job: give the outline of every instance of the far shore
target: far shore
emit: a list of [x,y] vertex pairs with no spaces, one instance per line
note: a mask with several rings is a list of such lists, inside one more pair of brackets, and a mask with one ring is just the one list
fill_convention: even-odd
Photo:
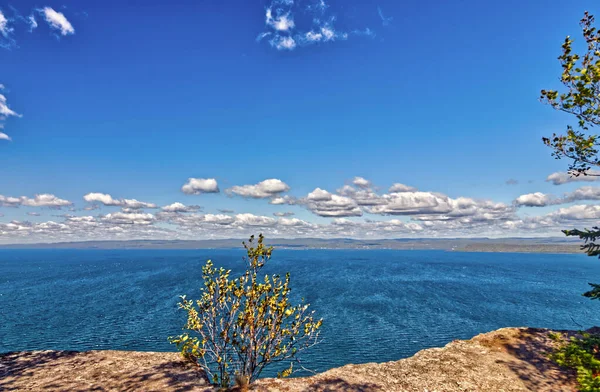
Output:
[[[464,252],[528,253],[561,254],[573,254],[582,253],[581,242],[574,239],[562,237],[552,237],[550,238],[415,238],[391,239],[352,239],[340,238],[332,239],[310,238],[282,239],[275,238],[268,240],[269,244],[279,249],[286,249],[305,250],[309,249],[350,250],[354,249],[359,250],[434,250]],[[118,241],[93,241],[50,243],[18,244],[6,244],[0,245],[0,250],[5,249],[91,249],[114,250],[147,249],[160,250],[177,249],[181,250],[210,249],[241,249],[242,239],[221,239],[219,240],[140,240]]]

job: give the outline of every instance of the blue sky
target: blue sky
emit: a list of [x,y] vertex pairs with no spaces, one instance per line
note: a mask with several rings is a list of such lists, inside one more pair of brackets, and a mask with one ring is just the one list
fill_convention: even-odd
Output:
[[[598,11],[594,2],[522,1],[489,2],[296,0],[252,1],[194,1],[85,2],[75,1],[37,3],[21,1],[0,4],[0,77],[7,108],[15,113],[4,120],[5,140],[0,140],[0,243],[89,239],[236,237],[261,230],[271,236],[396,237],[559,235],[559,228],[589,224],[600,217],[600,191],[593,182],[576,181],[554,186],[547,176],[565,170],[568,162],[554,161],[540,137],[563,130],[570,119],[537,102],[540,89],[558,87],[560,45],[566,34],[579,38],[578,21],[585,10]],[[220,192],[183,193],[182,188],[189,178],[214,179]],[[160,208],[176,202],[203,207],[194,211],[165,211]],[[134,199],[156,206],[136,209],[120,199]],[[418,189],[398,193],[388,190],[396,182]],[[83,199],[92,192],[111,196],[112,203],[105,197]],[[316,199],[316,187],[329,193]]]

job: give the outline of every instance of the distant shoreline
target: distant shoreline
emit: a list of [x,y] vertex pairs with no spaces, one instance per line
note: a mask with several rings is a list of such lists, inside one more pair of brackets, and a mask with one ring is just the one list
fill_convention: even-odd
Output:
[[[370,240],[342,239],[309,239],[277,239],[267,240],[267,244],[279,249],[300,250],[320,249],[327,250],[434,250],[462,252],[519,253],[569,254],[582,253],[580,241],[562,238],[508,238],[498,239],[476,238],[436,239],[392,239]],[[171,240],[90,241],[82,242],[73,242],[0,245],[0,249],[77,249],[126,250],[144,249],[159,250],[229,249],[239,249],[242,245],[242,239],[224,239],[222,240],[201,240],[195,241]]]

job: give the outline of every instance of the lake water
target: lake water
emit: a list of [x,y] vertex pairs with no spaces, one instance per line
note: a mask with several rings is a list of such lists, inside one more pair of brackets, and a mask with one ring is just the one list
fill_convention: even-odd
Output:
[[[324,320],[322,335],[324,341],[305,356],[308,367],[320,371],[350,363],[381,362],[407,357],[424,348],[444,345],[452,340],[469,338],[479,333],[509,326],[525,326],[576,329],[600,324],[600,303],[582,297],[581,293],[588,289],[587,282],[600,282],[600,260],[581,255],[497,254],[430,251],[356,250],[276,250],[266,273],[290,271],[294,297],[304,297]],[[174,351],[166,337],[180,333],[186,315],[176,307],[179,294],[187,294],[189,298],[198,298],[202,266],[209,257],[216,265],[241,271],[243,250],[206,250],[0,250],[0,352],[45,349],[66,350],[115,349],[119,350]]]

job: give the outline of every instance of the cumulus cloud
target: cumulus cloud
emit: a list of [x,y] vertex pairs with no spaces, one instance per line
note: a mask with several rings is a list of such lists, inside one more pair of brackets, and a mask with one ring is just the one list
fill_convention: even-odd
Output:
[[125,208],[133,209],[154,208],[158,208],[157,204],[139,201],[135,199],[114,199],[110,194],[96,193],[88,193],[83,197],[86,202],[97,202],[101,203],[106,206],[115,206]]
[[270,200],[269,204],[278,205],[285,205],[283,204],[292,205],[297,204],[297,200],[295,197],[287,195],[283,195],[285,196],[280,196],[274,197]]
[[566,203],[568,202],[590,200],[600,200],[600,187],[583,186],[570,193],[567,193],[562,200]]
[[519,206],[536,207],[542,207],[557,203],[557,199],[549,195],[539,192],[534,193],[526,194],[520,196],[515,199],[515,205]]
[[217,193],[221,192],[220,191],[216,179],[212,178],[189,178],[186,184],[183,185],[181,189],[183,193],[190,194]]
[[600,218],[600,205],[575,205],[565,208],[561,208],[556,211],[549,213],[546,217],[556,218],[562,221],[587,220],[596,220]]
[[391,193],[410,192],[414,192],[418,191],[418,189],[414,187],[405,185],[400,183],[395,183],[389,188],[389,192]]
[[310,211],[319,216],[326,217],[340,217],[361,216],[362,212],[357,203],[351,198],[334,194],[320,188],[317,188],[309,193],[305,199],[301,201]]
[[242,214],[236,214],[235,219],[236,224],[250,226],[271,226],[275,224],[276,220],[272,218],[264,216],[259,216],[249,213]]
[[352,182],[354,185],[362,189],[366,189],[371,188],[372,184],[370,181],[362,177],[355,177]]
[[577,201],[591,201],[600,200],[600,187],[587,186],[583,186],[569,193],[564,194],[562,197],[556,197],[539,192],[522,195],[517,198],[514,203],[516,206],[537,207],[543,207],[552,205],[565,204]]
[[315,225],[300,219],[296,218],[281,218],[277,220],[277,224],[282,226],[285,227],[314,227]]
[[307,195],[308,200],[317,202],[318,201],[324,201],[331,200],[331,194],[327,191],[320,188],[315,188],[315,190],[314,190]]
[[133,213],[119,212],[105,214],[101,219],[107,222],[118,225],[132,224],[145,225],[149,225],[153,223],[155,219],[154,215],[147,213],[131,212]]
[[406,215],[429,214],[435,213],[440,214],[448,213],[452,211],[452,207],[449,198],[445,195],[428,192],[406,192],[394,193],[383,195],[384,203],[370,208],[370,212],[375,214],[390,215]]
[[61,199],[51,194],[38,194],[31,198],[25,196],[17,197],[12,197],[0,195],[0,206],[9,207],[17,207],[21,206],[34,207],[45,207],[59,209],[67,206],[71,206],[73,203],[67,200]]
[[205,222],[211,224],[224,225],[228,225],[234,223],[236,219],[233,217],[228,215],[222,214],[207,214],[203,216],[203,222]]
[[[131,199],[116,199],[105,193],[91,193],[84,196],[91,209],[99,204],[120,207],[121,211],[95,216],[62,215],[46,222],[31,222],[26,219],[0,223],[0,243],[25,242],[114,239],[174,239],[241,238],[259,231],[272,238],[318,237],[322,238],[343,237],[366,238],[502,236],[528,236],[558,234],[559,230],[568,226],[581,227],[595,223],[600,217],[600,206],[586,205],[569,206],[538,216],[519,216],[518,207],[600,200],[600,188],[585,186],[559,197],[538,193],[522,195],[509,205],[488,200],[479,200],[466,197],[450,197],[442,193],[418,191],[403,184],[394,184],[387,193],[380,193],[368,179],[357,177],[334,192],[318,187],[302,198],[282,194],[290,189],[282,180],[272,179],[255,184],[239,186],[238,193],[229,193],[256,199],[267,199],[272,203],[303,208],[315,215],[330,219],[313,221],[293,217],[293,211],[271,212],[266,216],[247,211],[235,214],[230,209],[214,214],[199,213],[200,206],[189,206],[179,202],[164,205],[154,214],[142,212],[140,208],[158,208],[153,204]],[[71,207],[72,203],[49,194],[40,194],[33,197],[0,196],[0,207]],[[72,208],[76,215],[83,208]]]
[[61,35],[65,36],[68,35],[75,34],[75,31],[72,25],[67,19],[63,13],[56,11],[50,7],[45,7],[39,11],[43,16],[45,20],[51,28],[59,31]]
[[195,205],[187,206],[179,202],[176,202],[169,205],[163,206],[161,209],[166,212],[194,212],[199,210],[200,206]]
[[356,201],[359,206],[371,206],[385,204],[388,202],[382,198],[382,197],[369,188],[370,184],[368,185],[363,185],[363,187],[359,189],[346,185],[337,190],[337,194],[348,197]]
[[231,195],[233,194],[249,198],[273,198],[279,196],[279,194],[289,191],[290,187],[285,183],[278,179],[268,179],[253,185],[234,186],[226,190],[227,193]]
[[592,182],[600,180],[600,172],[591,170],[586,173],[587,175],[582,174],[577,176],[574,173],[556,172],[549,175],[546,180],[547,182],[551,182],[555,185],[560,185],[573,182]]

